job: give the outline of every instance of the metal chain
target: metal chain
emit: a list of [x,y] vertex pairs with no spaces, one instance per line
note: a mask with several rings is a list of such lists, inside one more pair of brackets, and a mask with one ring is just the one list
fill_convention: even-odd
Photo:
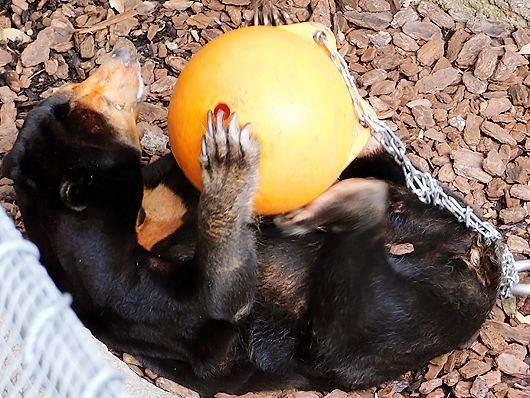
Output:
[[[501,234],[489,223],[480,219],[469,206],[464,207],[453,197],[446,194],[440,184],[431,174],[423,172],[414,167],[406,155],[406,147],[400,139],[390,128],[387,124],[368,113],[357,88],[354,77],[350,74],[348,65],[343,57],[329,45],[326,34],[322,31],[317,31],[314,35],[314,40],[325,47],[330,54],[331,59],[342,75],[346,83],[361,125],[365,127],[370,127],[375,137],[402,168],[405,175],[407,185],[418,197],[421,202],[434,205],[446,209],[456,217],[459,222],[465,222],[466,226],[479,233],[484,239],[487,246],[494,241],[502,238]],[[514,302],[514,297],[511,292],[512,287],[519,282],[519,277],[516,269],[514,257],[505,244],[503,244],[502,265],[503,274],[499,293],[502,299]]]

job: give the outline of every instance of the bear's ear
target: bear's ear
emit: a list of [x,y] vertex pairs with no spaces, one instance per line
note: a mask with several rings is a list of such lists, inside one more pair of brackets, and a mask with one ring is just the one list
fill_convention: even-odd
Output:
[[2,162],[1,168],[1,172],[2,176],[10,179],[15,180],[15,177],[19,175],[19,168],[13,154],[11,154],[12,150],[10,153],[8,153]]
[[81,212],[87,208],[88,204],[87,192],[88,188],[85,182],[81,180],[75,182],[67,180],[62,182],[60,186],[60,197],[64,204],[69,208],[77,212]]
[[1,176],[8,178],[14,181],[15,185],[27,187],[33,189],[37,188],[37,183],[29,174],[24,172],[24,159],[26,151],[26,141],[17,139],[12,149],[4,158],[1,165]]

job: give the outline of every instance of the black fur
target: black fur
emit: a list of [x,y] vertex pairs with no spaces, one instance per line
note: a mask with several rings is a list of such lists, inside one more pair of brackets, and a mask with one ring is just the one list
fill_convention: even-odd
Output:
[[[242,136],[239,129],[227,131],[211,125],[202,161],[204,190],[200,195],[187,181],[170,156],[143,169],[146,188],[164,184],[180,197],[187,208],[182,226],[148,251],[138,244],[135,227],[142,200],[143,183],[139,149],[114,140],[113,126],[92,110],[71,107],[71,99],[60,94],[48,98],[30,112],[11,153],[3,162],[3,173],[14,180],[18,201],[29,236],[41,249],[42,261],[60,288],[74,294],[74,308],[87,327],[108,346],[131,354],[153,370],[209,397],[219,391],[238,394],[262,389],[287,388],[328,390],[339,388],[346,390],[378,385],[466,343],[480,327],[495,301],[500,274],[496,248],[477,245],[477,237],[446,212],[421,203],[405,187],[400,168],[382,152],[355,160],[342,176],[352,180],[331,193],[299,223],[287,217],[253,219],[249,200],[256,186],[257,143]],[[415,250],[405,255],[390,255],[389,246],[411,242]],[[301,235],[291,236],[293,224]],[[473,252],[480,262],[472,262]]]

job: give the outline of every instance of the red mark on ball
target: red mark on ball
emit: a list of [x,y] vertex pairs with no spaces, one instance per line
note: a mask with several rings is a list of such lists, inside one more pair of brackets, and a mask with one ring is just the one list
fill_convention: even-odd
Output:
[[224,103],[219,103],[214,109],[214,115],[217,116],[217,115],[220,110],[223,111],[223,120],[227,120],[229,117],[231,112],[229,106]]

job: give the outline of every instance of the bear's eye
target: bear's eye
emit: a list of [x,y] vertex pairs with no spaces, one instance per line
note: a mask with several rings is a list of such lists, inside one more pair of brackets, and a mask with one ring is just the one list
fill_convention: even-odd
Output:
[[65,181],[61,184],[59,193],[62,200],[68,208],[77,212],[80,212],[86,209],[88,205],[84,199],[83,184],[75,184],[69,181]]
[[137,226],[138,226],[142,225],[146,218],[146,213],[144,208],[142,207],[141,207],[138,215],[137,222]]
[[58,104],[53,108],[54,116],[61,120],[64,120],[68,114],[70,110],[70,103],[68,102],[64,102],[64,103]]

